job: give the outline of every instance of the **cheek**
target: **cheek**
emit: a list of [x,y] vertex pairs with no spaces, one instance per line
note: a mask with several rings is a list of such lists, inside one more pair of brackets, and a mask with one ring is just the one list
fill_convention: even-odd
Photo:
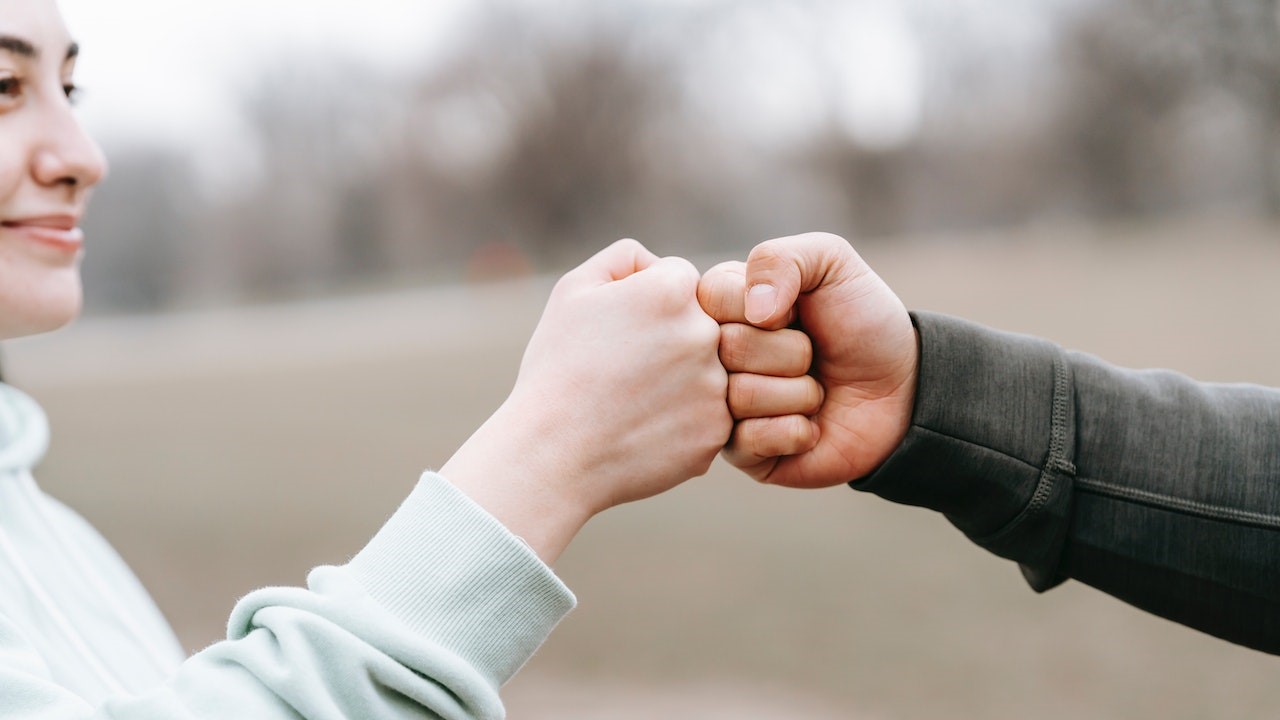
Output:
[[[0,231],[0,340],[44,332],[64,326],[78,315],[81,305],[81,289],[78,262],[53,262],[12,236]],[[0,219],[23,209],[18,207],[18,196],[29,176],[24,154],[18,151],[21,143],[0,142]],[[0,115],[0,138],[7,132],[16,130]]]
[[18,190],[23,174],[23,164],[20,158],[9,149],[4,147],[4,143],[0,143],[0,217],[3,217]]

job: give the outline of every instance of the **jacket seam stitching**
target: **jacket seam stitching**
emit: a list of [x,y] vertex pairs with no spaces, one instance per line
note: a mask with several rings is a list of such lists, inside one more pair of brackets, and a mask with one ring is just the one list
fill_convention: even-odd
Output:
[[1084,478],[1076,478],[1077,486],[1080,491],[1120,500],[1125,500],[1155,508],[1206,519],[1224,521],[1268,529],[1280,530],[1280,515],[1261,513],[1176,497],[1152,491],[1118,485],[1100,480]]
[[1054,357],[1053,364],[1054,373],[1049,446],[1044,467],[1039,469],[1039,477],[1030,499],[1020,512],[1005,525],[994,532],[975,540],[978,544],[987,545],[998,543],[1001,539],[1015,530],[1044,507],[1051,496],[1055,482],[1061,477],[1072,477],[1076,468],[1066,457],[1068,409],[1068,399],[1070,395],[1070,378],[1065,361],[1060,353]]
[[913,426],[922,431],[937,435],[947,439],[984,449],[1008,458],[1038,472],[1042,469],[1034,464],[1000,449],[968,439],[959,437],[948,433],[931,428],[918,423]]
[[1050,444],[1043,473],[1028,506],[1029,511],[1034,512],[1046,504],[1051,493],[1053,479],[1058,475],[1074,475],[1075,469],[1067,458],[1066,445],[1068,407],[1068,375],[1066,365],[1059,353],[1054,359],[1054,382],[1051,418]]

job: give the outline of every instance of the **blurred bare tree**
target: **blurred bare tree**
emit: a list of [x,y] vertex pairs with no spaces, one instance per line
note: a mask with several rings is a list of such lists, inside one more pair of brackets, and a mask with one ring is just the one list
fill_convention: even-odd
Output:
[[169,305],[180,293],[177,268],[201,210],[190,193],[193,175],[187,159],[162,147],[138,147],[117,155],[111,164],[111,179],[98,190],[85,222],[92,227],[83,270],[86,292],[94,298],[97,305],[109,308],[154,309]]
[[1070,155],[1067,161],[1084,185],[1080,188],[1091,212],[1103,217],[1131,216],[1161,209],[1158,204],[1169,197],[1168,178],[1176,172],[1172,156],[1178,154],[1177,137],[1170,137],[1174,110],[1187,101],[1198,83],[1204,82],[1202,61],[1184,36],[1169,33],[1167,15],[1175,11],[1161,4],[1132,0],[1088,13],[1068,25],[1062,41],[1063,71],[1066,75],[1064,110],[1059,121],[1063,151]]
[[380,271],[381,217],[370,197],[382,188],[379,176],[391,152],[383,139],[388,127],[388,112],[395,100],[395,89],[388,80],[336,57],[328,62],[284,63],[266,72],[244,100],[247,116],[254,128],[261,173],[255,180],[260,191],[237,195],[218,216],[232,219],[225,232],[236,240],[238,272],[246,289],[266,293],[272,289],[331,288],[345,277]]
[[[506,23],[491,40],[516,51],[500,55],[497,63],[487,63],[486,75],[503,78],[499,83],[486,83],[510,117],[505,151],[494,172],[487,194],[495,209],[507,219],[507,236],[537,255],[558,262],[569,262],[583,247],[643,231],[649,184],[654,182],[653,164],[663,160],[645,138],[657,115],[675,101],[673,68],[629,50],[628,37],[609,24],[558,45],[546,44],[544,39],[532,38]],[[512,62],[532,61],[522,70],[535,78],[529,85],[511,83]]]
[[[1179,124],[1182,112],[1216,94],[1220,103],[1226,98],[1233,107],[1218,106],[1220,110],[1234,110],[1248,120],[1245,137],[1214,137],[1208,151],[1226,155],[1235,151],[1242,161],[1235,171],[1250,177],[1267,212],[1279,213],[1277,164],[1280,127],[1280,21],[1274,0],[1202,0],[1173,4],[1147,0],[1130,0],[1098,6],[1069,23],[1063,37],[1063,68],[1067,74],[1060,127],[1063,149],[1074,154],[1074,168],[1087,187],[1091,210],[1105,216],[1123,216],[1167,210],[1188,200],[1179,194],[1179,182],[1190,183],[1201,168],[1187,166],[1189,136]],[[1223,194],[1225,183],[1207,189],[1210,194]],[[1201,196],[1190,199],[1202,202],[1213,199]]]
[[1273,217],[1280,217],[1280,0],[1212,0],[1209,24],[1211,30],[1197,35],[1205,38],[1212,61],[1227,83],[1234,87],[1256,120],[1257,156],[1261,165],[1259,173],[1269,211]]
[[[91,216],[96,241],[86,270],[93,308],[138,308],[326,292],[350,287],[488,275],[471,269],[496,258],[501,273],[560,269],[618,236],[637,236],[660,252],[692,254],[810,227],[874,238],[1052,220],[1089,220],[1220,209],[1280,215],[1280,16],[1276,0],[1119,0],[1042,4],[1048,32],[1040,42],[992,48],[987,18],[968,5],[969,26],[954,22],[959,9],[918,2],[914,23],[927,69],[923,119],[916,134],[891,147],[868,147],[836,122],[837,84],[813,132],[785,147],[765,148],[729,131],[741,118],[689,100],[700,43],[743,13],[769,11],[769,3],[729,2],[685,10],[634,3],[571,3],[574,13],[512,0],[494,0],[480,8],[447,60],[408,74],[377,71],[335,54],[295,53],[269,64],[242,103],[249,132],[236,143],[256,159],[227,193],[204,193],[187,162],[170,152],[144,149],[116,153],[113,174]],[[786,12],[824,13],[821,2],[800,2]],[[724,83],[755,82],[732,68],[720,70]],[[840,29],[820,17],[808,26],[819,34]]]

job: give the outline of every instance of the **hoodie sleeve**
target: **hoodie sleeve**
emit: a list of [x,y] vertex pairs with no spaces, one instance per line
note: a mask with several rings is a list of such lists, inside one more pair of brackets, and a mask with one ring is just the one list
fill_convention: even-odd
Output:
[[1223,638],[1272,653],[1280,653],[1280,391],[1259,386],[1200,383],[1168,370],[1125,370],[1036,338],[995,331],[941,314],[913,314],[921,339],[920,371],[912,423],[904,442],[879,470],[850,485],[897,502],[937,509],[976,544],[1019,564],[1032,587],[1042,592],[1072,577],[1151,612]]
[[0,623],[0,719],[115,718],[122,720],[282,719],[502,718],[505,713],[497,691],[528,659],[575,602],[571,593],[524,543],[438,475],[428,473],[376,536],[347,565],[318,567],[310,573],[306,588],[267,588],[250,593],[237,604],[229,620],[228,637],[189,658],[167,682],[139,695],[114,697],[94,708],[50,681],[38,657],[25,648],[20,629]]

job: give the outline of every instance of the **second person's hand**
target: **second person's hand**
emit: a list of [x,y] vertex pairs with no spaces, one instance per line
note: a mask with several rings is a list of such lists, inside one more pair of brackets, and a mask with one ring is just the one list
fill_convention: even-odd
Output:
[[[725,263],[709,270],[700,283],[699,298],[705,311],[723,325],[720,354],[733,378],[742,373],[766,377],[751,381],[760,390],[734,410],[738,421],[724,454],[727,460],[761,482],[796,487],[827,487],[863,477],[883,463],[904,438],[911,420],[918,362],[918,341],[905,306],[844,239],[823,232],[769,240],[753,249],[746,263]],[[811,338],[813,355],[809,374],[825,391],[815,412],[770,413],[768,408],[804,391],[792,367],[808,360],[805,346],[785,336],[791,325]],[[769,376],[792,380],[767,382]]]

